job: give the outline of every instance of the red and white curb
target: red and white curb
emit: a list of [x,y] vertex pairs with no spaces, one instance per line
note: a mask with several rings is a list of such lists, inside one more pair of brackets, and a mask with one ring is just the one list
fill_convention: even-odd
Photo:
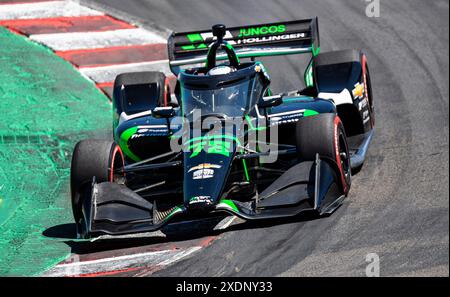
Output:
[[173,80],[173,76],[168,66],[166,38],[156,33],[125,21],[118,19],[103,12],[81,5],[77,1],[57,0],[53,1],[25,0],[0,0],[0,26],[4,26],[16,33],[26,36],[31,40],[44,45],[51,49],[59,56],[68,61],[86,77],[91,80],[106,94],[111,98],[114,79],[118,74],[133,71],[162,71]]
[[[217,237],[217,235],[177,242],[167,242],[151,244],[145,244],[145,239],[153,238],[157,240],[164,240],[165,236],[161,231],[147,233],[118,236],[104,236],[82,243],[89,249],[95,249],[97,242],[100,241],[103,246],[110,240],[113,240],[105,251],[77,254],[73,254],[68,258],[45,272],[42,277],[91,277],[114,276],[132,276],[137,277],[150,275],[200,251],[211,244]],[[214,226],[213,230],[224,230],[237,221],[235,216],[229,216],[216,223],[206,222],[210,227]],[[117,244],[117,240],[125,241],[129,240],[133,246],[132,241],[141,240],[141,243],[134,243],[134,247],[122,248],[118,248],[114,249],[114,245]],[[181,222],[173,224],[172,228],[179,229],[183,229],[190,224],[199,224],[194,222]],[[197,225],[192,228],[202,228]]]
[[[84,254],[72,254],[69,258],[50,269],[45,272],[42,276],[47,277],[87,277],[110,276],[148,276],[197,252],[211,244],[216,238],[216,236],[208,236],[201,239],[187,241],[176,243],[167,242],[150,245],[138,245],[135,247],[109,250]],[[127,238],[131,240],[139,238],[143,241],[142,235],[129,235]],[[95,246],[95,242],[91,242],[91,246]],[[114,243],[109,244],[114,246]]]
[[[53,1],[33,0],[0,0],[0,26],[6,27],[12,32],[23,35],[53,50],[56,55],[68,61],[86,77],[91,80],[104,92],[111,97],[114,79],[119,73],[134,71],[164,71],[174,81],[168,67],[166,39],[156,33],[119,19],[97,10],[86,7],[74,1],[57,0]],[[205,238],[174,244],[167,243],[120,250],[109,250],[104,252],[73,255],[66,260],[47,271],[43,276],[90,276],[123,275],[145,276],[172,264],[181,259],[191,255],[210,244],[216,237],[212,236]],[[219,230],[231,224],[230,218],[218,225]]]
[[83,277],[96,276],[117,275],[131,273],[135,276],[139,273],[142,275],[151,274],[188,256],[196,252],[202,248],[201,246],[195,246],[180,250],[164,250],[141,253],[90,260],[80,261],[78,256],[72,256],[69,261],[65,261],[46,272],[43,276],[48,277]]

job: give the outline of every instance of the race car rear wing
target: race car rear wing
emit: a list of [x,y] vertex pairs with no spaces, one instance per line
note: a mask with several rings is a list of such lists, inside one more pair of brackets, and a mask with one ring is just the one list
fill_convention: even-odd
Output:
[[[288,55],[295,54],[310,53],[314,56],[318,54],[320,50],[320,43],[318,27],[318,17],[311,19],[239,27],[227,28],[224,38],[227,42],[233,46],[239,58],[252,58],[266,56]],[[210,44],[217,38],[213,36],[211,29],[202,31],[182,32],[180,33],[176,32],[172,33],[168,40],[168,52],[170,65],[175,74],[173,67],[185,65],[191,65],[205,62]],[[227,59],[226,53],[217,53],[217,60],[223,60]]]

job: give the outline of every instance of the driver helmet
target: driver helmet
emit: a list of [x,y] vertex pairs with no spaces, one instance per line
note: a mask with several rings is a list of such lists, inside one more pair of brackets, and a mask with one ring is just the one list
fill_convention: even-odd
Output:
[[232,72],[236,71],[236,69],[232,67],[224,65],[220,65],[222,66],[217,66],[213,68],[207,72],[207,75],[223,75],[228,74]]
[[[230,105],[234,105],[237,100],[238,100],[239,96],[239,89],[228,88],[224,88],[221,92],[222,100],[222,104]],[[207,75],[224,75],[236,71],[235,67],[231,67],[226,65],[221,65],[215,67],[208,71]]]

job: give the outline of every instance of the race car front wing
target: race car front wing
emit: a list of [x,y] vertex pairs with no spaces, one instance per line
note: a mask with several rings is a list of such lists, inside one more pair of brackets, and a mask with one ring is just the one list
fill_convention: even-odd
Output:
[[[340,206],[345,196],[343,186],[340,181],[337,165],[326,159],[320,158],[318,154],[315,161],[302,162],[290,168],[262,192],[249,202],[245,202],[223,199],[210,211],[211,214],[224,212],[248,220],[271,219],[277,218],[294,217],[305,211],[312,211],[320,215],[331,213]],[[189,214],[188,209],[183,205],[174,206],[164,209],[159,209],[156,204],[150,202],[123,185],[108,182],[96,183],[94,179],[90,198],[83,201],[83,209],[84,221],[83,232],[79,232],[80,237],[88,238],[106,234],[111,235],[118,235],[156,231],[166,225],[175,217]]]

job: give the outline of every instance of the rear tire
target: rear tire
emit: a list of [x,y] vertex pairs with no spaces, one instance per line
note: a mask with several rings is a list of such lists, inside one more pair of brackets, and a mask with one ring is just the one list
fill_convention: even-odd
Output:
[[296,128],[296,137],[297,151],[300,158],[304,161],[314,161],[317,153],[323,158],[329,159],[337,165],[342,182],[344,192],[347,193],[351,184],[351,173],[350,158],[345,130],[341,121],[337,115],[332,113],[326,113],[308,117],[301,118],[297,123]]
[[77,143],[74,149],[71,165],[71,177],[70,175],[72,209],[77,228],[78,234],[81,234],[82,223],[83,217],[82,210],[83,198],[89,195],[94,177],[97,183],[106,182],[115,182],[124,177],[124,172],[114,173],[115,170],[124,167],[124,158],[119,146],[114,141],[89,139],[83,140]]
[[149,95],[149,89],[139,94],[134,94],[134,96],[141,96],[148,97],[147,106],[142,109],[150,110],[159,106],[167,106],[170,100],[170,93],[167,79],[164,73],[160,72],[131,72],[129,73],[123,73],[117,76],[114,83],[114,88],[115,92],[113,100],[114,106],[117,108],[119,115],[128,103],[127,98],[119,94],[122,87],[126,89],[129,86],[151,86],[152,84],[156,84],[156,97],[152,98]]

